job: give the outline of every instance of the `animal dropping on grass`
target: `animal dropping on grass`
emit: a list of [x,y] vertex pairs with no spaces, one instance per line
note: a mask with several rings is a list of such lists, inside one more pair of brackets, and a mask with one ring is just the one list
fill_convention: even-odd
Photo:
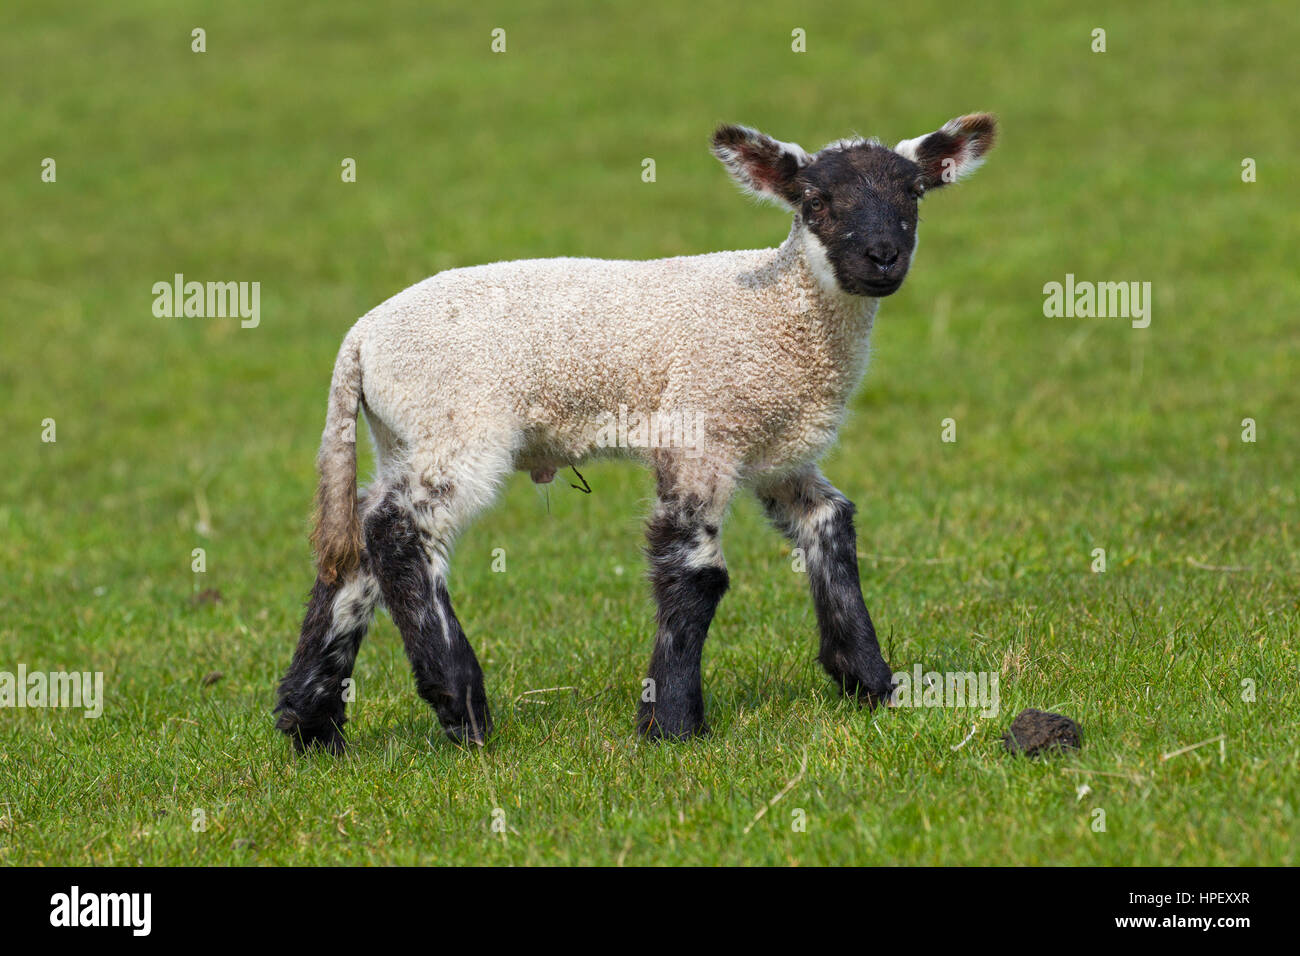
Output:
[[1051,750],[1078,749],[1081,745],[1081,733],[1077,724],[1070,718],[1063,715],[1034,709],[1025,709],[1015,719],[1002,739],[1007,750],[1012,753],[1022,753],[1028,756],[1036,756]]

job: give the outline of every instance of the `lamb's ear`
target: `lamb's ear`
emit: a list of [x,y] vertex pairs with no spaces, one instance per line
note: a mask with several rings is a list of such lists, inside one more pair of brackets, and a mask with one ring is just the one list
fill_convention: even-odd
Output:
[[712,151],[742,188],[758,197],[792,208],[798,203],[799,197],[794,180],[800,169],[810,162],[810,156],[799,145],[779,141],[751,128],[735,125],[722,125],[716,130],[712,139]]
[[976,113],[952,119],[937,131],[917,138],[899,142],[894,151],[916,163],[923,169],[923,181],[926,189],[931,189],[955,182],[975,171],[983,162],[983,157],[994,144],[998,132],[995,117],[986,113]]

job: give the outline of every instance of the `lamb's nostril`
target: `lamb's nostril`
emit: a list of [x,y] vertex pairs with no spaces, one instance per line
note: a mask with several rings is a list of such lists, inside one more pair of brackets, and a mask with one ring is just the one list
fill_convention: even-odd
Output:
[[868,245],[867,252],[867,257],[883,271],[887,272],[899,258],[899,250],[891,244],[883,243]]

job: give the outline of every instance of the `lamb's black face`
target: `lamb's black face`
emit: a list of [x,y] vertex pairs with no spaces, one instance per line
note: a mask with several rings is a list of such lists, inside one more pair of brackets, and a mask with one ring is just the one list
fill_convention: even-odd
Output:
[[899,288],[908,271],[916,243],[917,203],[923,193],[957,181],[977,168],[997,137],[997,125],[993,115],[978,113],[957,117],[932,133],[898,143],[894,150],[863,140],[839,141],[812,155],[796,144],[782,142],[746,126],[720,125],[713,135],[712,151],[744,190],[793,210],[806,229],[805,257],[824,285],[833,282],[850,295],[887,297]]
[[796,175],[791,197],[806,227],[821,245],[841,289],[853,295],[883,297],[897,291],[907,274],[916,242],[918,201],[925,190],[922,167],[886,147],[862,143],[826,149]]

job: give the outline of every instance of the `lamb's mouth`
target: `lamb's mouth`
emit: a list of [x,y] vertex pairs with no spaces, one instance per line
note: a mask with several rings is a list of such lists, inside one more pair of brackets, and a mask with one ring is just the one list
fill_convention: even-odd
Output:
[[855,295],[881,298],[891,295],[899,289],[904,281],[902,276],[895,279],[886,279],[871,281],[856,279],[846,285],[846,290]]

